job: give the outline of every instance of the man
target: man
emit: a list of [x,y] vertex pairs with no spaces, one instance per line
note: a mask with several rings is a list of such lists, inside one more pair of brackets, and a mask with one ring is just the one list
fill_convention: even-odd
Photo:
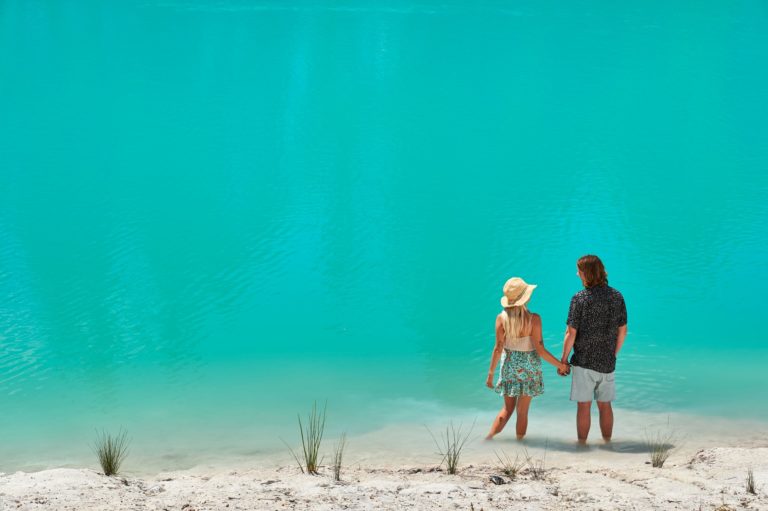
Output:
[[614,373],[617,356],[623,345],[627,330],[627,314],[624,299],[620,292],[608,286],[607,274],[601,261],[596,255],[585,255],[577,261],[577,274],[585,288],[573,296],[570,304],[561,362],[567,363],[572,347],[574,353],[570,360],[572,368],[571,401],[577,401],[577,435],[580,443],[586,443],[591,423],[591,404],[593,399],[597,401],[602,437],[607,442],[611,440],[614,420],[611,402],[615,397]]

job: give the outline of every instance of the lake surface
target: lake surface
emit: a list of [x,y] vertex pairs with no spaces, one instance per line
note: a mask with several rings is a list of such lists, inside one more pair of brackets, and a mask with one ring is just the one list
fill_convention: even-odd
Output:
[[[763,1],[691,2],[688,7],[659,1],[610,4],[605,2],[221,1],[1,1],[0,6],[0,470],[72,463],[89,458],[94,429],[128,429],[134,452],[167,460],[212,450],[235,453],[271,452],[294,440],[296,414],[328,400],[329,434],[362,434],[390,424],[477,414],[479,430],[486,430],[501,400],[484,386],[503,282],[514,274],[538,285],[529,307],[543,316],[545,343],[559,355],[569,299],[580,288],[574,261],[586,252],[599,254],[628,305],[629,334],[617,366],[618,408],[768,421],[768,401],[756,393],[768,384],[765,287],[768,281],[768,65],[768,11]],[[534,401],[532,419],[569,410],[568,383],[545,364],[546,394]]]

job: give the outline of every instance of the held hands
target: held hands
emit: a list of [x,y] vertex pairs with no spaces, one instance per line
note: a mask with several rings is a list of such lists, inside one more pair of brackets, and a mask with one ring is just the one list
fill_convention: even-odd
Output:
[[571,368],[567,361],[563,360],[558,365],[557,370],[557,374],[561,376],[566,376],[570,374],[570,370]]

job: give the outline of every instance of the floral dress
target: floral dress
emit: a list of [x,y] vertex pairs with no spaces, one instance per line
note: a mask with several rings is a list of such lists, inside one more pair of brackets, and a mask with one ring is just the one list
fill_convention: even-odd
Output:
[[516,351],[505,348],[502,355],[500,375],[494,389],[497,393],[503,396],[514,397],[524,395],[533,397],[543,394],[544,388],[540,357],[536,351]]

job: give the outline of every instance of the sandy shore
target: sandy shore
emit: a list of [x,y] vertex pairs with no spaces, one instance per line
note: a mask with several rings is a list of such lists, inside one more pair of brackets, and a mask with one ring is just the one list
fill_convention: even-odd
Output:
[[[302,475],[296,466],[285,466],[213,471],[196,470],[161,473],[151,477],[106,477],[91,469],[59,468],[30,473],[20,472],[0,476],[0,509],[41,510],[178,510],[182,511],[268,509],[274,510],[291,509],[333,510],[338,509],[460,509],[464,510],[569,509],[663,509],[686,510],[768,509],[768,448],[709,447],[705,449],[674,452],[663,468],[654,468],[647,464],[648,453],[612,451],[602,448],[599,457],[589,452],[550,452],[546,458],[544,479],[536,480],[528,468],[512,480],[502,474],[494,462],[465,464],[458,475],[449,475],[434,465],[390,466],[365,466],[355,462],[342,473],[342,482],[333,482],[327,466],[319,476]],[[748,467],[752,467],[757,488],[756,496],[746,492],[745,481]],[[499,475],[505,484],[495,484],[490,478]],[[514,455],[508,444],[496,444]]]
[[[330,467],[322,466],[320,476],[302,475],[285,448],[263,452],[225,451],[207,448],[205,443],[179,451],[136,441],[119,477],[106,477],[98,472],[94,455],[36,463],[0,475],[0,510],[169,510],[188,511],[219,510],[316,510],[449,509],[472,510],[561,509],[628,510],[768,510],[768,428],[764,422],[727,420],[713,417],[641,413],[622,410],[617,436],[608,446],[595,439],[585,449],[573,441],[572,410],[564,410],[560,415],[539,415],[524,442],[516,441],[511,431],[506,431],[491,442],[481,441],[486,424],[477,424],[461,458],[459,474],[450,475],[440,468],[436,447],[424,424],[396,423],[350,438],[340,483],[332,480]],[[545,473],[539,480],[528,467],[513,480],[503,474],[496,455],[502,452],[511,458],[529,456],[544,463]],[[662,468],[652,468],[646,442],[649,432],[669,433],[674,449]],[[746,492],[747,470],[752,468],[757,494]],[[327,437],[321,451],[327,461],[336,439]],[[443,416],[428,426],[436,433],[446,424]],[[462,418],[465,425],[471,424],[479,414],[473,413]],[[500,476],[502,484],[495,484],[493,476]]]

